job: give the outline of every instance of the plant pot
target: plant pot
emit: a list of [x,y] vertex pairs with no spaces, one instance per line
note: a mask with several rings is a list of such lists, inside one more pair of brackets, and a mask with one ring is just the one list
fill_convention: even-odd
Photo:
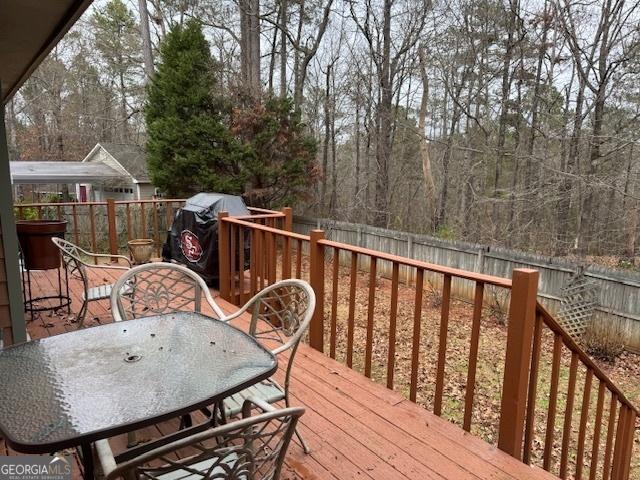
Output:
[[148,263],[150,259],[153,252],[153,247],[154,241],[151,239],[135,239],[128,242],[129,249],[133,260],[135,264],[141,264]]
[[47,270],[59,268],[61,259],[59,248],[50,240],[55,237],[64,238],[67,222],[54,220],[20,220],[16,222],[16,227],[18,238],[23,255],[24,265],[29,270]]

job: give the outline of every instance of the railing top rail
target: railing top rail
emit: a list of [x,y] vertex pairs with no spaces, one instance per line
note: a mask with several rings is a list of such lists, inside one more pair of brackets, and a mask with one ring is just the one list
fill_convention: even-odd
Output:
[[[304,241],[310,241],[310,237],[305,235],[300,234],[277,228],[268,227],[263,225],[243,220],[238,217],[223,217],[222,221],[236,224],[263,231]],[[248,218],[256,218],[254,217],[245,217]]]
[[624,404],[629,408],[635,411],[637,415],[640,415],[640,410],[633,405],[619,388],[609,378],[588,355],[560,325],[546,309],[539,303],[537,303],[537,311],[542,317],[545,323],[553,333],[560,335],[564,343],[572,352],[576,353],[583,364],[592,370],[595,376],[607,386],[607,388],[615,394],[620,402]]
[[116,204],[128,204],[149,203],[169,203],[186,202],[186,199],[179,199],[159,198],[154,199],[150,199],[130,200],[117,200],[113,202]]
[[244,220],[247,219],[256,219],[279,218],[287,217],[284,213],[280,212],[273,212],[275,213],[261,214],[255,214],[237,216],[233,216],[232,218]]
[[329,240],[320,240],[319,243],[325,246],[348,251],[407,266],[464,279],[492,285],[509,289],[513,286],[511,279],[493,276],[439,265],[408,258],[352,245]]
[[79,206],[85,205],[88,206],[98,206],[107,205],[107,201],[98,202],[94,201],[92,202],[64,202],[30,203],[18,203],[14,204],[14,208],[28,208],[51,207]]
[[249,207],[251,206],[247,207],[249,211],[253,212],[257,212],[265,214],[272,214],[277,213],[279,214],[283,212],[281,212],[273,210],[255,207]]

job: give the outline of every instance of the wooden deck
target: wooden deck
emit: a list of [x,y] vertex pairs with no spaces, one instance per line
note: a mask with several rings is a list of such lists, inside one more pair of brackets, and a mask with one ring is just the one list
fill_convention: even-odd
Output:
[[[375,479],[382,480],[405,479],[449,479],[453,480],[476,479],[532,480],[557,478],[543,470],[523,464],[503,452],[407,400],[399,394],[376,383],[303,344],[299,349],[293,373],[291,389],[294,404],[303,405],[307,410],[301,421],[301,431],[313,451],[306,456],[297,442],[290,447],[282,479]],[[54,315],[44,314],[29,322],[29,333],[33,339],[75,330],[75,325],[64,311]],[[108,301],[91,303],[85,324],[90,326],[111,321]],[[36,292],[50,291],[56,281],[53,274],[37,273],[33,277]],[[139,433],[139,438],[148,438],[175,430],[177,422],[166,422]],[[72,312],[79,308],[82,287],[79,281],[71,280]],[[113,282],[115,278],[109,271],[103,271],[94,277],[96,284]],[[0,455],[16,454],[0,438]],[[125,438],[119,437],[113,443],[117,450],[124,448]],[[224,310],[232,311],[234,307],[226,302],[219,302]],[[76,458],[75,478],[80,478],[81,468]],[[281,367],[277,375],[285,375]]]

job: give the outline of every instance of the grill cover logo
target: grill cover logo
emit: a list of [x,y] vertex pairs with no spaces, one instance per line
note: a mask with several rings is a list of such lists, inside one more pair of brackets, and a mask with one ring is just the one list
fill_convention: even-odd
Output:
[[203,251],[200,243],[197,236],[189,230],[184,230],[181,232],[180,243],[180,247],[183,254],[189,261],[193,263],[199,261],[202,255]]

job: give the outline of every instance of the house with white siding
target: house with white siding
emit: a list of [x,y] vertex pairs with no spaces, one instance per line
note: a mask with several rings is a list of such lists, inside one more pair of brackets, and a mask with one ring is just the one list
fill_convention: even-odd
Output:
[[147,171],[146,154],[143,147],[134,144],[98,143],[81,162],[100,162],[123,174],[122,179],[97,185],[85,184],[79,184],[77,194],[80,201],[103,201],[107,199],[122,200],[137,200],[153,198],[157,193],[156,189],[152,183]]

